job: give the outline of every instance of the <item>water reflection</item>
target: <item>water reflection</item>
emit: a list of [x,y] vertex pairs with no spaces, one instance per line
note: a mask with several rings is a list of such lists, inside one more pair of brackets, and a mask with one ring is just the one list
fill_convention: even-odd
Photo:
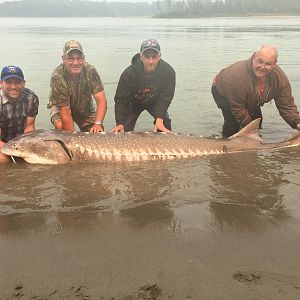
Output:
[[166,202],[164,203],[154,202],[156,203],[146,204],[142,206],[124,210],[117,214],[111,212],[107,213],[99,212],[87,212],[77,211],[57,212],[59,211],[20,214],[0,215],[0,236],[3,238],[11,236],[29,236],[36,233],[54,236],[67,232],[72,232],[76,233],[94,231],[104,231],[115,225],[121,230],[126,225],[139,230],[146,226],[150,225],[154,228],[169,228],[173,223],[173,212],[169,208]]
[[126,217],[128,220],[130,225],[139,228],[149,225],[154,225],[153,224],[157,227],[165,226],[169,227],[169,224],[172,222],[174,215],[167,202],[156,202],[154,203],[148,204],[128,210],[122,211],[122,217]]
[[0,212],[4,214],[46,211],[72,211],[76,210],[87,211],[116,211],[127,208],[132,207],[158,199],[172,192],[172,176],[164,163],[158,162],[152,162],[151,164],[147,163],[115,164],[101,164],[91,165],[87,164],[77,165],[55,166],[41,166],[25,164],[13,166],[3,166],[0,173],[2,185],[0,192]]
[[51,227],[53,232],[62,228],[73,227],[81,215],[83,224],[97,218],[98,213],[111,213],[118,214],[124,210],[124,217],[130,217],[140,224],[147,223],[147,218],[170,219],[167,205],[158,203],[139,209],[133,209],[152,202],[157,202],[166,197],[173,191],[172,182],[173,178],[165,162],[153,162],[151,163],[113,164],[50,166],[29,165],[25,163],[13,166],[9,165],[1,167],[0,178],[2,185],[0,192],[0,230],[32,230],[32,228],[40,228],[42,223]]
[[32,235],[32,233],[49,235],[54,236],[67,232],[74,232],[76,233],[85,232],[101,228],[101,230],[105,230],[111,225],[114,218],[113,214],[106,214],[91,212],[60,212],[55,211],[51,212],[45,212],[21,214],[4,215],[0,215],[0,234],[4,237],[8,238],[10,236],[20,236],[24,237]]
[[276,224],[281,226],[287,222],[290,217],[285,208],[284,195],[280,192],[280,188],[285,180],[282,170],[282,163],[276,159],[255,153],[244,153],[225,156],[226,158],[219,156],[213,157],[210,161],[211,166],[210,175],[212,182],[210,187],[214,200],[211,201],[210,208],[214,215],[215,222],[221,231],[226,231],[227,229],[240,230],[248,229],[255,230],[263,228],[269,223]]
[[299,208],[297,195],[300,186],[297,181],[299,170],[290,167],[298,163],[299,151],[283,151],[271,154],[245,153],[217,156],[181,161],[121,164],[109,164],[53,166],[41,166],[25,164],[1,167],[0,178],[2,185],[0,191],[0,231],[4,234],[9,232],[41,230],[57,234],[66,230],[84,230],[99,226],[104,227],[112,222],[124,222],[135,228],[140,228],[149,226],[169,231],[176,234],[185,235],[193,228],[204,232],[223,232],[227,230],[260,230],[271,224],[281,227],[291,223],[299,217]]

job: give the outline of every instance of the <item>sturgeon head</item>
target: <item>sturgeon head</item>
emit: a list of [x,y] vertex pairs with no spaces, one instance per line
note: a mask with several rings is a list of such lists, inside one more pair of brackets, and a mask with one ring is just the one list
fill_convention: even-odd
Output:
[[0,150],[4,154],[10,156],[21,157],[27,162],[35,164],[64,164],[72,161],[72,153],[68,149],[67,145],[71,138],[71,135],[66,135],[59,131],[51,130],[35,130],[37,131],[30,132],[17,137],[6,143]]

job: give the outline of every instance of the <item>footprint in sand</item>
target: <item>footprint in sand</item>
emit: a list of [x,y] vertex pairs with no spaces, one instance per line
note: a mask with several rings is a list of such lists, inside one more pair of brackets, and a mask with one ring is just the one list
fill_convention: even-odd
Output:
[[295,277],[291,276],[265,272],[259,271],[238,271],[233,274],[233,278],[243,283],[256,284],[261,284],[266,283],[271,281],[279,283],[283,285],[289,286],[300,290],[300,278]]

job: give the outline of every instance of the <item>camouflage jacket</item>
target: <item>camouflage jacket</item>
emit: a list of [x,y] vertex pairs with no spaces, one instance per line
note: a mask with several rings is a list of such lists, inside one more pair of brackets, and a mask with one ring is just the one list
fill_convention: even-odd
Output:
[[95,111],[95,107],[94,102],[92,96],[100,92],[104,89],[99,75],[96,69],[92,65],[85,63],[84,67],[81,72],[79,82],[74,82],[70,77],[65,69],[63,64],[60,65],[53,71],[50,83],[51,91],[50,90],[49,102],[47,108],[51,109],[50,108],[55,105],[59,107],[64,106],[70,106],[72,113],[74,119],[80,119],[85,118]]

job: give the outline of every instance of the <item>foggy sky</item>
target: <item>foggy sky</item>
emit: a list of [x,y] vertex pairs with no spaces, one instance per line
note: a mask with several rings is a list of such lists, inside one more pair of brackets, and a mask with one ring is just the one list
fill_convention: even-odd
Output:
[[[107,0],[107,2],[154,2],[151,0]],[[15,1],[17,0],[0,0],[0,3],[7,2]],[[99,2],[103,2],[103,0],[85,0],[88,1]],[[40,0],[42,1],[44,0]]]

